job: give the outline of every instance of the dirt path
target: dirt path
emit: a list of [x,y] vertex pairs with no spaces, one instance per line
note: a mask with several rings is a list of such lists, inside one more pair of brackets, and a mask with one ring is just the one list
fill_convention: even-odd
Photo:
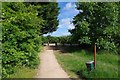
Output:
[[69,76],[67,74],[61,67],[58,63],[53,52],[53,50],[50,50],[46,49],[48,50],[45,49],[43,53],[40,54],[40,58],[41,62],[38,70],[38,74],[37,74],[36,78],[69,78]]

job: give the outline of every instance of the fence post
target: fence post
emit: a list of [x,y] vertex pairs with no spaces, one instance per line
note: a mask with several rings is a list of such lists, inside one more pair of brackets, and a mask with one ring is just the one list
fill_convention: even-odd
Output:
[[96,69],[96,42],[94,45],[94,69]]

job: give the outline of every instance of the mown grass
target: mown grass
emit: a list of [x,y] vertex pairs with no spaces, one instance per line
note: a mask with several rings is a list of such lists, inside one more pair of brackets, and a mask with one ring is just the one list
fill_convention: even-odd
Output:
[[72,78],[76,77],[85,78],[118,78],[118,56],[119,55],[115,54],[105,51],[103,51],[97,52],[97,66],[95,70],[93,70],[90,72],[87,71],[86,64],[84,64],[88,61],[94,60],[93,59],[93,52],[82,49],[80,50],[77,49],[76,51],[75,48],[71,47],[73,48],[67,47],[68,48],[64,47],[68,50],[69,50],[67,53],[67,51],[64,53],[63,53],[59,51],[55,51],[55,54],[58,60],[58,61],[65,70],[71,77]]
[[16,72],[14,74],[10,75],[10,78],[34,78],[37,73],[37,69],[35,69],[27,67],[16,67]]

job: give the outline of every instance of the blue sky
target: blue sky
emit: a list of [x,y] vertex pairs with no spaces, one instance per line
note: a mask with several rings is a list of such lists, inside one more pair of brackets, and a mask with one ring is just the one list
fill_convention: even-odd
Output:
[[[79,13],[79,11],[74,7],[76,7],[75,2],[58,2],[59,8],[60,6],[60,12],[59,10],[60,14],[58,16],[59,23],[58,28],[55,32],[51,33],[50,32],[50,35],[55,36],[61,36],[70,35],[70,32],[69,34],[68,29],[73,29],[74,27],[73,22],[72,24],[73,17]],[[49,34],[45,34],[48,35],[49,35]]]

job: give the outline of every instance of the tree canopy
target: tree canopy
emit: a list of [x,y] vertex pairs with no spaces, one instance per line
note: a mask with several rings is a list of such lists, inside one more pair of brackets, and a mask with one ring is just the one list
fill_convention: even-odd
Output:
[[97,43],[97,47],[100,49],[113,50],[117,47],[118,43],[116,43],[116,40],[119,36],[120,31],[119,28],[120,27],[119,24],[119,6],[118,4],[114,2],[112,3],[96,2],[79,2],[77,3],[76,3],[78,11],[79,10],[80,10],[79,14],[74,17],[74,21],[73,22],[75,26],[75,28],[71,30],[69,30],[74,38],[75,38],[75,40],[80,42],[81,44],[83,43],[91,45],[92,44]]
[[41,28],[42,34],[45,34],[50,33],[54,31],[56,31],[58,25],[58,21],[57,17],[58,19],[59,9],[61,8],[59,8],[57,3],[53,2],[38,3],[37,3],[35,2],[31,3],[27,3],[25,4],[29,4],[37,6],[41,6],[43,7],[37,8],[38,14],[37,16],[40,18],[41,18],[46,21],[43,23],[45,23],[44,27]]

